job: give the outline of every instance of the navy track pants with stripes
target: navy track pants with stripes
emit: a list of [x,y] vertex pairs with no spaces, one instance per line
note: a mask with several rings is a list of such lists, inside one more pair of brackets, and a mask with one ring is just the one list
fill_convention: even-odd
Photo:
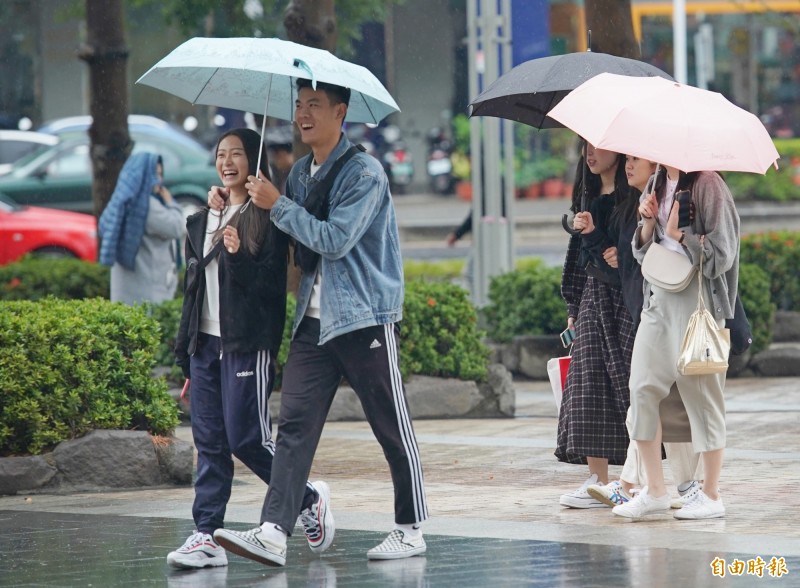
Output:
[[335,394],[344,376],[359,398],[370,426],[383,451],[389,465],[394,487],[395,523],[412,524],[428,519],[428,514],[420,457],[399,369],[398,326],[391,324],[364,328],[334,338],[319,346],[320,321],[305,316],[292,340],[287,363],[284,368],[277,442],[273,467],[274,475],[262,509],[261,521],[276,524],[291,535],[323,427]]
[[[190,402],[192,433],[197,453],[197,474],[195,482],[195,498],[192,511],[197,530],[211,534],[215,529],[223,527],[226,508],[230,496],[234,471],[233,455],[241,461],[266,483],[270,482],[275,444],[272,434],[268,400],[274,384],[274,363],[270,352],[265,350],[247,353],[222,353],[220,337],[199,332],[197,348],[190,361],[191,382],[190,387]],[[302,506],[309,506],[316,498],[315,493],[306,486],[304,499],[301,491]],[[300,510],[298,505],[295,518]]]

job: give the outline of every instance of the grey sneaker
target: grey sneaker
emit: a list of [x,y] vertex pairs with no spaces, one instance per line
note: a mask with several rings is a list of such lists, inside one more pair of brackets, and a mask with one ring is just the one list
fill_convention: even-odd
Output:
[[424,554],[426,551],[426,544],[421,533],[416,538],[408,538],[404,532],[399,529],[394,529],[382,543],[366,552],[369,560],[390,560],[406,558]]
[[587,488],[592,485],[597,485],[598,479],[597,474],[592,474],[578,489],[570,493],[561,495],[559,502],[562,506],[581,509],[596,508],[602,508],[607,505],[593,497],[587,492]]
[[167,557],[167,562],[171,567],[182,569],[227,566],[228,562],[225,551],[214,539],[210,534],[195,531],[180,548],[169,553]]
[[625,503],[631,500],[631,496],[624,490],[620,481],[615,480],[605,485],[594,484],[587,487],[587,493],[592,497],[600,501],[606,505],[612,507]]
[[702,490],[695,494],[694,498],[686,504],[680,509],[675,511],[673,515],[676,519],[687,520],[694,520],[716,518],[720,518],[725,516],[725,509],[721,497],[716,500],[712,500]]
[[225,549],[243,557],[254,560],[269,566],[284,566],[286,559],[286,544],[277,544],[266,539],[261,526],[244,532],[233,531],[226,529],[217,529],[214,533],[214,539]]
[[640,519],[647,515],[668,512],[670,509],[670,504],[671,500],[668,493],[661,497],[654,497],[650,496],[648,487],[644,487],[641,492],[628,502],[614,507],[612,513],[618,516],[634,519]]
[[335,525],[330,505],[330,492],[328,484],[323,481],[316,481],[311,484],[314,488],[318,495],[317,501],[308,508],[301,512],[299,520],[303,527],[310,549],[314,552],[322,552],[329,548],[335,535]]
[[671,501],[671,509],[680,509],[696,497],[697,493],[701,491],[703,485],[696,481],[692,481],[690,486],[682,492],[679,491],[680,497]]

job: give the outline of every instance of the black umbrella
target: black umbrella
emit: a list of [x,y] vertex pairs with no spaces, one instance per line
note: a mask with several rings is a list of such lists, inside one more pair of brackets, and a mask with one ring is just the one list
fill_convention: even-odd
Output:
[[533,59],[519,65],[497,79],[469,105],[469,116],[491,116],[517,121],[540,129],[564,127],[559,123],[546,114],[571,91],[587,80],[601,73],[607,72],[636,77],[658,76],[673,80],[668,74],[656,67],[641,61],[589,51]]
[[[534,59],[519,65],[497,79],[469,105],[469,116],[491,116],[517,121],[540,129],[563,128],[562,124],[547,116],[548,112],[571,91],[592,77],[606,72],[635,77],[657,76],[672,80],[671,76],[658,68],[642,61],[589,51],[579,52]],[[583,193],[581,199],[581,211],[586,209],[586,173],[584,164],[582,176]],[[578,233],[567,223],[567,215],[563,215],[562,224],[571,235]]]

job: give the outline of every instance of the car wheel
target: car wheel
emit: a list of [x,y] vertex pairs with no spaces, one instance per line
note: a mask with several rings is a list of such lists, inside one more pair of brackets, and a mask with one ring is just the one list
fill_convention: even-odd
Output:
[[63,247],[53,246],[49,246],[38,249],[31,252],[32,256],[40,258],[76,258],[77,256],[71,251]]

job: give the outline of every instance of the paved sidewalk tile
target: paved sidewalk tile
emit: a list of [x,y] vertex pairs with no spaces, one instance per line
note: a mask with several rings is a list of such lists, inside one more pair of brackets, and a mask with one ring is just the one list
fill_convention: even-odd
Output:
[[[391,561],[367,561],[365,552],[384,538],[379,532],[339,531],[332,547],[320,557],[310,552],[302,535],[290,538],[286,568],[270,568],[230,554],[228,567],[201,570],[175,571],[166,566],[166,554],[180,544],[193,528],[185,521],[157,518],[0,511],[0,585],[21,588],[48,586],[166,586],[170,588],[245,586],[280,588],[294,586],[398,587],[531,586],[650,586],[654,577],[664,586],[704,586],[716,581],[710,563],[717,557],[747,562],[748,555],[674,549],[651,549],[630,545],[596,545],[529,540],[472,538],[429,535],[427,556]],[[732,576],[729,572],[720,586],[754,586],[755,575]],[[793,571],[800,569],[800,558],[790,558],[785,564]]]
[[[703,521],[677,521],[669,513],[635,523],[612,516],[610,509],[575,510],[559,506],[559,495],[578,486],[587,477],[586,467],[558,463],[553,454],[557,412],[547,382],[517,382],[517,417],[506,419],[417,420],[414,424],[420,448],[431,517],[423,526],[428,546],[427,556],[392,562],[367,562],[366,551],[381,541],[393,526],[393,495],[388,466],[366,422],[328,422],[310,476],[330,483],[337,530],[333,546],[320,557],[311,553],[299,529],[290,540],[286,568],[271,569],[232,555],[228,568],[176,573],[166,566],[166,554],[181,544],[193,529],[191,517],[192,487],[62,495],[25,495],[0,497],[0,586],[256,586],[267,587],[320,586],[489,586],[496,588],[523,586],[800,586],[800,429],[797,425],[800,402],[796,379],[730,379],[726,391],[728,439],[720,488],[727,508],[726,518]],[[266,486],[239,462],[225,524],[234,529],[248,529],[257,524]],[[176,434],[191,442],[190,428],[182,425]],[[725,571],[725,578],[713,577],[712,562]],[[611,467],[611,476],[618,476],[620,467]],[[736,575],[738,565],[746,566],[742,575]]]

